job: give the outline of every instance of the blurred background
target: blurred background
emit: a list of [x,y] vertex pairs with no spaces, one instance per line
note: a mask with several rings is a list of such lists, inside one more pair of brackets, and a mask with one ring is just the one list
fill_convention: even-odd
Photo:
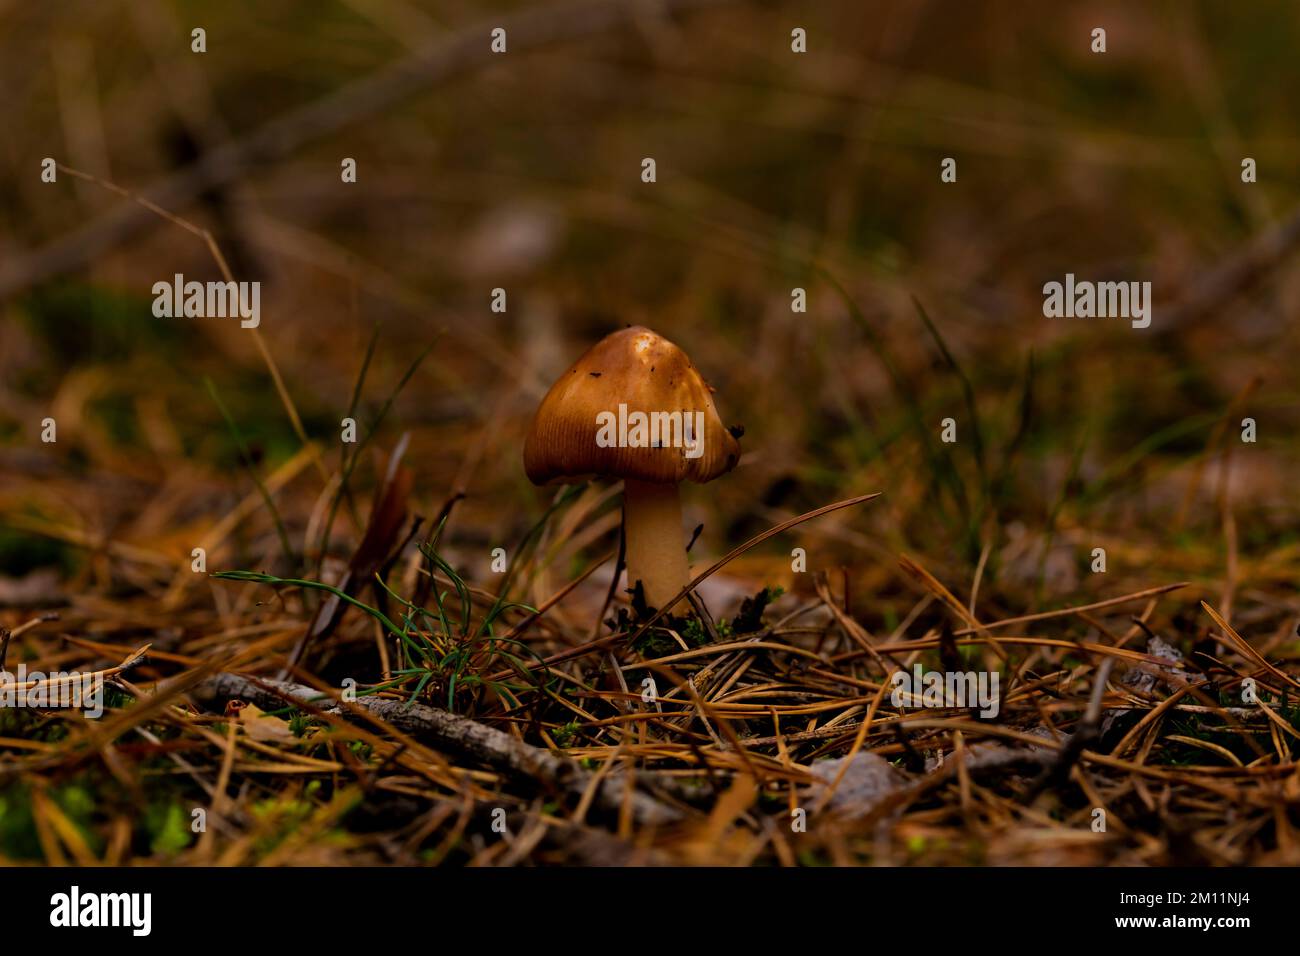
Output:
[[[563,7],[408,0],[67,0],[0,3],[0,559],[0,606],[61,606],[104,629],[144,627],[156,605],[113,600],[169,594],[167,626],[203,629],[238,590],[178,583],[197,539],[210,543],[209,567],[270,568],[281,548],[252,476],[267,484],[293,547],[312,559],[345,560],[359,537],[385,453],[408,431],[413,511],[431,519],[459,492],[442,540],[449,560],[471,580],[486,581],[492,548],[518,542],[555,496],[528,484],[519,459],[529,418],[551,381],[594,341],[627,323],[645,323],[683,346],[711,383],[725,421],[745,425],[744,460],[732,475],[685,493],[697,561],[714,558],[780,520],[851,495],[882,490],[883,500],[807,524],[748,553],[714,583],[722,606],[766,583],[811,593],[813,576],[790,573],[790,549],[802,546],[871,627],[891,628],[916,597],[896,558],[909,552],[963,597],[979,567],[985,613],[1000,616],[1186,578],[1217,599],[1292,619],[1297,609],[1297,274],[1286,233],[1271,251],[1256,244],[1295,212],[1299,24],[1293,4],[942,2],[713,3],[673,18],[642,12],[600,29],[575,29]],[[256,334],[227,319],[157,319],[151,313],[153,282],[222,276],[204,239],[66,170],[42,183],[43,157],[160,203],[213,238],[237,279],[262,281],[262,322]],[[1153,324],[1042,317],[1042,285],[1070,272],[1082,278],[1153,282]],[[539,601],[617,540],[617,490],[593,485],[547,566],[535,568],[524,596]],[[362,435],[380,425],[357,463],[330,555],[312,554],[323,507],[343,466],[339,436],[373,334],[373,356],[355,407]],[[403,94],[367,101],[357,87],[470,28],[456,69],[414,71]],[[238,167],[191,194],[151,192],[226,149]],[[286,116],[326,103],[317,132],[280,139]],[[504,55],[488,55],[488,28],[532,14]],[[251,472],[205,378],[248,444]],[[1092,547],[1107,548],[1108,574],[1089,574]],[[1239,442],[1244,416],[1258,420],[1258,443]],[[301,423],[301,435],[276,387],[268,356]],[[1242,158],[1257,161],[1258,183],[1241,182]],[[807,54],[791,52],[793,28],[807,30]],[[943,158],[956,158],[957,182],[940,182]],[[952,417],[959,441],[940,443],[941,420]],[[657,182],[641,182],[642,158],[656,159]],[[1093,28],[1107,30],[1107,52],[1091,52]],[[342,159],[356,159],[357,182],[341,182]],[[57,443],[40,441],[44,418],[57,421]],[[206,30],[206,53],[191,52],[192,29]],[[806,290],[807,313],[791,311],[793,289]],[[493,289],[506,290],[506,312],[491,310]]]

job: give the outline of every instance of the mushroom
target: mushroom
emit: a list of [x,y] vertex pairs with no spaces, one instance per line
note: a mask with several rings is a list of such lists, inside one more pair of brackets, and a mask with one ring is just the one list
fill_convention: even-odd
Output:
[[595,476],[621,478],[624,482],[624,531],[629,589],[641,583],[646,605],[664,611],[689,581],[678,484],[684,480],[707,483],[733,468],[741,455],[737,436],[722,425],[707,385],[682,349],[649,329],[635,325],[607,336],[584,354],[555,382],[540,405],[525,441],[524,464],[529,479],[536,485]]

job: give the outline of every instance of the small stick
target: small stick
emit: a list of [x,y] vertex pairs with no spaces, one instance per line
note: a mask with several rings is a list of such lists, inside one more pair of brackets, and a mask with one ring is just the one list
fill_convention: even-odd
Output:
[[[234,699],[246,700],[265,710],[278,708],[285,702],[310,705],[323,713],[351,719],[363,715],[386,722],[398,731],[429,740],[445,749],[479,761],[514,778],[532,780],[580,797],[591,783],[591,774],[572,760],[522,742],[503,731],[471,719],[427,705],[374,696],[361,696],[345,705],[313,687],[281,681],[260,679],[224,672],[202,679],[191,692],[197,699],[209,705]],[[644,793],[634,793],[630,812],[642,825],[664,825],[678,821],[680,812]],[[605,812],[618,813],[625,800],[621,778],[611,777],[600,782],[595,791],[596,802]]]

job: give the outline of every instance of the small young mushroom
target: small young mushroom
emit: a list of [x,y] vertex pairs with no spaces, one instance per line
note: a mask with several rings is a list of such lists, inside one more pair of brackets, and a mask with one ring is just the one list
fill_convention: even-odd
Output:
[[620,478],[624,480],[624,528],[629,588],[640,581],[647,606],[662,610],[689,582],[678,482],[685,480],[706,483],[735,467],[741,453],[737,439],[720,421],[710,390],[681,348],[648,329],[636,325],[609,335],[594,346],[555,382],[543,400],[529,430],[524,449],[525,470],[530,480],[538,485],[593,476]]

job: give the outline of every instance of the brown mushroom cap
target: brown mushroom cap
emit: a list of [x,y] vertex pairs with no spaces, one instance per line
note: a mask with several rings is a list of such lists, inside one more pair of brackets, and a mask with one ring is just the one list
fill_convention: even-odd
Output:
[[[710,481],[733,468],[740,457],[740,444],[720,421],[709,388],[681,348],[647,328],[636,326],[611,334],[596,344],[556,381],[543,400],[529,430],[524,449],[524,464],[528,477],[534,484],[599,475],[662,483]],[[684,447],[601,447],[597,442],[599,413],[608,412],[618,415],[620,403],[626,405],[627,413],[704,413],[703,453],[697,458],[688,458]]]

